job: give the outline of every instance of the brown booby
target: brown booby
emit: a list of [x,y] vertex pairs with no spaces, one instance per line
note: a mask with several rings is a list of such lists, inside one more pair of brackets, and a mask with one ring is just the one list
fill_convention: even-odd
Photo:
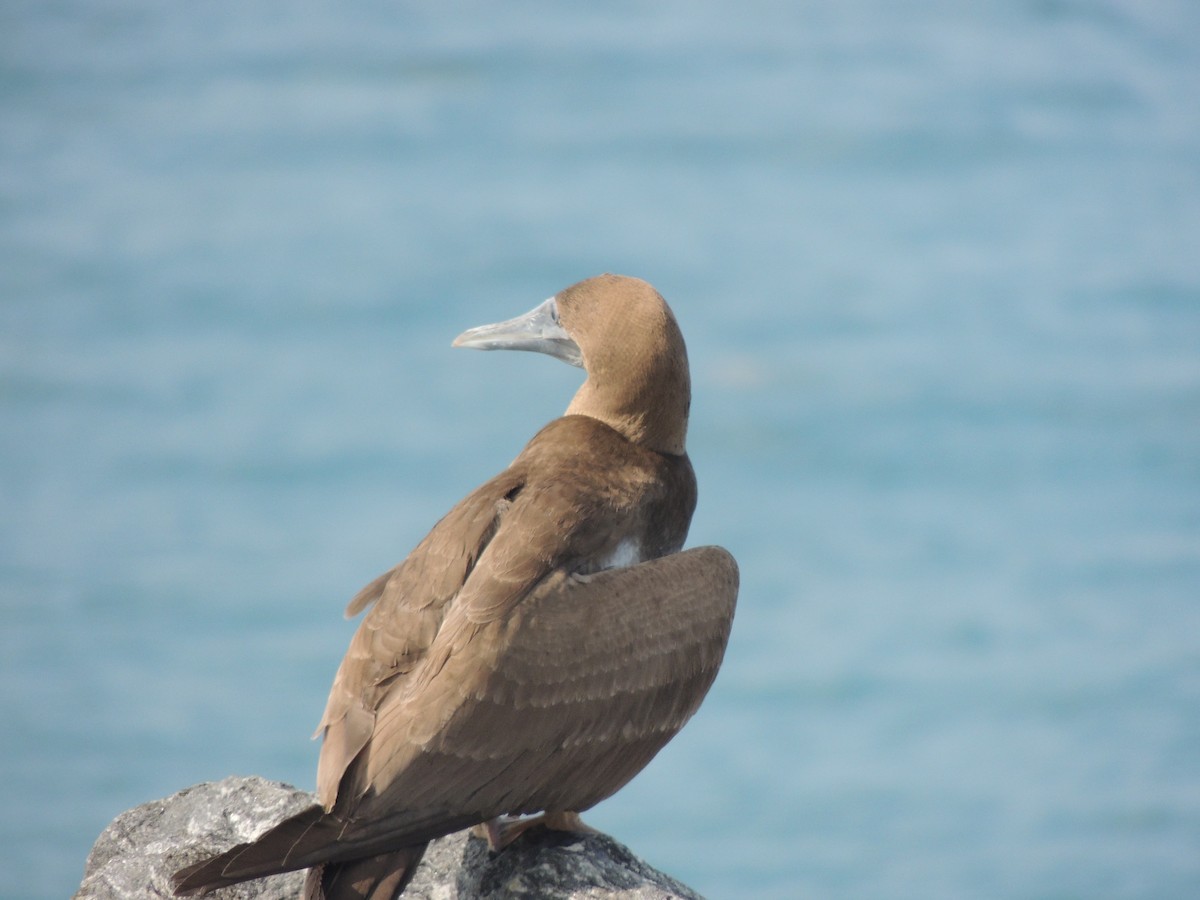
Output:
[[685,448],[691,386],[684,341],[670,308],[648,282],[604,274],[569,287],[522,317],[469,330],[454,340],[455,347],[539,350],[586,369],[586,378],[564,415],[541,429],[507,469],[466,496],[437,524],[404,561],[366,586],[348,604],[348,617],[370,608],[336,674],[318,733],[324,736],[317,772],[317,804],[284,821],[257,839],[175,873],[175,894],[190,895],[261,876],[308,867],[306,898],[391,900],[403,890],[430,840],[475,825],[497,850],[532,822],[570,830],[586,829],[577,814],[613,794],[643,768],[696,711],[716,676],[730,632],[738,585],[736,561],[719,546],[681,551],[696,502],[696,481]]

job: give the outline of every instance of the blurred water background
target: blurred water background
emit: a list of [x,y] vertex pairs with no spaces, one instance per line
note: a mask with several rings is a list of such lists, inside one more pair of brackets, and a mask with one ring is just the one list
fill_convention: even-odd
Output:
[[451,351],[459,330],[519,313],[571,282],[605,270],[645,276],[672,302],[688,339],[696,388],[690,446],[702,493],[690,543],[724,543],[743,565],[741,605],[725,668],[702,713],[642,776],[588,819],[712,898],[1182,898],[1200,894],[1200,7],[1186,2],[1047,0],[554,4],[12,2],[0,4],[0,805],[0,894],[25,898],[64,897],[77,885],[91,841],[117,812],[199,781],[252,773],[312,787],[317,747],[308,741],[351,630],[341,607],[361,585],[396,562],[459,497],[501,468],[571,397],[579,373],[542,356]]

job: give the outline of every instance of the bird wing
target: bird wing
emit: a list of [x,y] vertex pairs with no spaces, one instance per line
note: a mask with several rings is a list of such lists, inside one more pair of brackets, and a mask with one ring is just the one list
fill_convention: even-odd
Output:
[[[640,771],[697,709],[715,677],[727,643],[737,595],[738,573],[734,559],[720,547],[701,547],[626,568],[579,577],[557,569],[507,612],[474,622],[463,605],[448,611],[441,631],[413,673],[422,686],[410,689],[407,678],[382,703],[372,744],[351,766],[371,768],[374,786],[345,812],[326,813],[316,805],[282,822],[262,837],[179,871],[173,879],[177,893],[189,894],[271,873],[417,847],[434,838],[504,812],[581,811],[613,793]],[[371,758],[371,749],[388,748],[387,756]]]
[[345,770],[372,737],[377,703],[390,684],[412,670],[428,650],[440,626],[447,604],[458,593],[495,533],[505,509],[522,484],[521,475],[510,469],[473,491],[440,520],[404,562],[375,579],[350,601],[345,614],[352,616],[371,608],[355,635],[333,681],[327,704],[316,734],[325,736],[318,764],[318,798],[326,810],[333,808]]
[[414,843],[442,834],[448,821],[485,820],[504,813],[584,810],[617,790],[638,772],[696,711],[717,673],[729,635],[737,595],[738,569],[730,553],[718,547],[701,547],[629,567],[581,577],[557,568],[505,608],[491,602],[483,607],[462,597],[448,610],[439,633],[416,669],[380,702],[369,747],[355,762],[359,799],[346,812],[340,840],[351,844]]

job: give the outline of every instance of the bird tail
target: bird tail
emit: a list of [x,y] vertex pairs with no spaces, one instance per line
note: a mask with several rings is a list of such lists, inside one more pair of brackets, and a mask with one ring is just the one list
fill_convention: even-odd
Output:
[[341,830],[339,821],[325,813],[322,807],[314,805],[281,822],[253,841],[238,845],[219,855],[181,869],[172,876],[172,886],[176,896],[189,896],[256,878],[304,868],[327,860]]
[[306,879],[303,896],[304,900],[395,900],[411,880],[428,844],[417,844],[374,856],[343,862],[330,862],[311,868]]

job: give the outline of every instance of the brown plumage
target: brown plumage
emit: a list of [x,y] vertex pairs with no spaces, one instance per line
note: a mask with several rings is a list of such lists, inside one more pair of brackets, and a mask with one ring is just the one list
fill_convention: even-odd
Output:
[[737,591],[737,567],[729,553],[715,546],[680,552],[696,502],[695,478],[684,448],[691,389],[684,342],[669,308],[648,283],[607,274],[573,285],[522,318],[465,332],[455,345],[544,351],[585,368],[588,376],[564,415],[539,431],[509,468],[468,495],[444,517],[401,564],[373,581],[348,604],[348,616],[370,608],[337,672],[319,729],[325,736],[318,768],[318,804],[285,821],[256,840],[176,873],[175,893],[185,895],[281,871],[311,867],[305,893],[308,898],[393,898],[404,888],[430,839],[503,816],[545,812],[551,821],[566,821],[615,792],[645,766],[696,710],[717,673],[729,633]]

